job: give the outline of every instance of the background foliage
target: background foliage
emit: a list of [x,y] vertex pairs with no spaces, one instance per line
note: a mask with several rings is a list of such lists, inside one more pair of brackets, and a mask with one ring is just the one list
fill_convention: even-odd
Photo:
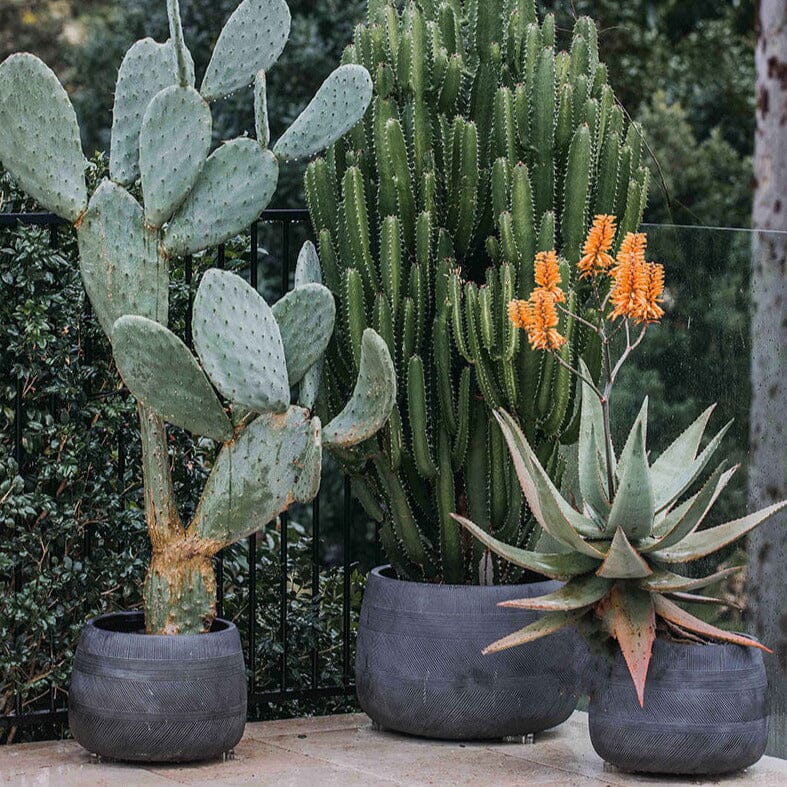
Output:
[[[65,688],[72,651],[83,619],[103,609],[138,606],[140,581],[148,556],[141,504],[133,402],[117,394],[118,381],[102,333],[87,319],[71,231],[60,231],[60,248],[51,250],[46,229],[0,230],[0,380],[0,595],[0,712],[9,712],[14,690],[21,690],[29,707],[48,705],[47,681]],[[555,11],[560,31],[568,31],[572,14],[590,14],[599,22],[601,50],[610,70],[610,81],[628,112],[643,124],[651,156],[651,196],[647,222],[747,228],[750,221],[750,160],[753,136],[753,0],[627,0],[545,0],[541,10]],[[616,406],[621,432],[627,428],[644,393],[651,393],[653,446],[664,446],[702,407],[720,401],[714,424],[737,417],[723,450],[745,463],[748,428],[748,301],[749,239],[747,233],[649,228],[654,257],[667,264],[669,314],[625,372]],[[113,85],[123,52],[138,37],[166,38],[165,2],[158,0],[6,0],[0,6],[0,59],[19,48],[37,53],[53,66],[75,99],[87,151],[107,150]],[[289,124],[337,61],[365,7],[363,0],[290,0],[294,33],[270,79],[273,136]],[[308,511],[298,512],[291,530],[291,653],[302,652],[314,642],[315,613],[305,580],[309,576]],[[260,631],[260,682],[274,680],[277,642],[278,535],[272,529],[259,552]],[[187,42],[198,57],[198,74],[224,20],[238,0],[181,0]],[[320,621],[323,680],[336,680],[341,578],[334,569],[325,575]],[[204,477],[211,460],[204,447],[172,433],[189,458],[178,473],[178,493],[185,507]],[[217,112],[216,138],[227,138],[252,129],[249,96],[241,93]],[[244,548],[238,545],[228,556],[227,614],[245,621]],[[278,195],[278,206],[303,206],[300,170],[290,167]],[[19,385],[24,399],[24,456],[20,467],[13,458],[14,410]],[[730,516],[743,507],[744,472],[718,506],[717,516]],[[0,184],[4,211],[28,209],[5,178]],[[352,548],[368,564],[374,559],[364,526]],[[342,556],[328,525],[325,554],[331,562]],[[326,499],[340,498],[340,479],[328,477]],[[183,321],[186,292],[181,280],[174,294]],[[294,660],[292,679],[305,678],[311,666]],[[242,269],[247,249],[241,242],[230,255]],[[328,505],[322,509],[328,523],[340,515]],[[270,284],[276,283],[275,252],[271,252]],[[119,443],[127,448],[119,469]]]

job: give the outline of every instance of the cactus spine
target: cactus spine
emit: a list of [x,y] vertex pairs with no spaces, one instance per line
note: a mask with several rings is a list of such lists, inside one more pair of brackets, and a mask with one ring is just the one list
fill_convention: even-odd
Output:
[[[343,452],[370,438],[385,424],[396,400],[396,378],[387,343],[361,320],[354,320],[353,368],[358,380],[345,408],[324,427],[312,411],[327,347],[333,333],[336,306],[330,291],[322,283],[316,249],[308,242],[299,256],[294,289],[271,308],[241,277],[214,269],[203,274],[194,303],[192,328],[197,357],[167,328],[170,257],[200,252],[243,231],[267,206],[277,186],[279,159],[316,154],[360,121],[371,101],[371,80],[363,65],[349,64],[337,69],[271,152],[269,142],[265,70],[275,63],[289,35],[290,15],[285,0],[243,0],[228,20],[216,44],[199,92],[195,89],[193,62],[184,41],[177,0],[166,0],[172,39],[162,46],[148,39],[136,43],[123,59],[116,88],[109,175],[88,201],[77,119],[67,95],[53,73],[32,54],[11,55],[0,67],[0,160],[22,186],[45,207],[72,221],[77,228],[83,279],[97,317],[110,340],[121,376],[137,400],[141,425],[146,517],[154,553],[144,586],[147,631],[166,634],[207,632],[215,615],[215,581],[211,560],[218,550],[258,530],[295,502],[309,502],[318,492],[323,446]],[[192,521],[184,525],[175,504],[165,421],[222,444]],[[245,137],[227,141],[210,154],[212,118],[210,102],[254,82],[257,140]],[[352,175],[356,200],[347,204],[363,280],[353,285],[359,299],[375,280],[369,236],[358,231],[364,207],[362,178]],[[323,242],[326,280],[335,287],[338,270]],[[127,189],[139,180],[145,200],[141,206]],[[329,194],[322,194],[326,214],[337,209]],[[292,387],[297,389],[297,405],[291,402]],[[393,342],[393,327],[384,332]]]
[[[411,0],[405,4],[374,0],[343,61],[365,65],[374,78],[373,109],[363,123],[308,167],[306,190],[328,282],[346,318],[329,350],[328,388],[345,391],[352,384],[342,369],[355,355],[361,321],[369,321],[380,293],[384,294],[387,340],[395,352],[399,392],[396,441],[389,433],[378,440],[381,457],[369,463],[359,453],[350,464],[384,516],[383,542],[400,575],[433,581],[464,582],[516,580],[517,568],[496,559],[491,573],[479,568],[480,551],[444,515],[450,511],[467,512],[491,533],[508,533],[511,542],[522,546],[538,538],[537,525],[517,499],[512,462],[490,426],[491,406],[510,408],[555,477],[561,473],[558,444],[576,440],[575,383],[554,360],[532,350],[510,325],[505,307],[513,297],[527,298],[534,287],[534,253],[555,248],[574,265],[593,213],[616,213],[621,226],[618,236],[640,223],[647,187],[647,170],[642,166],[640,130],[626,125],[599,60],[595,26],[587,17],[577,20],[568,52],[557,52],[554,18],[548,15],[539,25],[533,0]],[[560,325],[571,339],[563,353],[574,362],[596,351],[576,325]],[[581,303],[586,295],[580,283],[563,278],[563,287]]]

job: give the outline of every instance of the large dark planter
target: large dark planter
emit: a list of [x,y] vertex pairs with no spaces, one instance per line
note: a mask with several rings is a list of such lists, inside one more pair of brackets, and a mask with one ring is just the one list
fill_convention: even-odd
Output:
[[537,732],[561,723],[574,711],[580,689],[578,666],[583,651],[578,636],[572,631],[560,632],[533,643],[484,657],[480,652],[484,646],[536,620],[538,613],[496,607],[499,601],[542,595],[559,587],[559,583],[547,581],[524,585],[488,586],[434,585],[395,580],[389,567],[373,569],[364,594],[357,640],[356,680],[359,703],[372,720],[385,728],[426,737],[456,740],[471,739],[495,739]]
[[69,725],[74,738],[86,749],[101,756],[121,760],[157,762],[198,760],[216,757],[233,748],[241,738],[245,726],[247,702],[245,669],[239,634],[234,624],[217,618],[209,634],[166,636],[144,634],[144,620],[141,612],[105,614],[88,622],[82,632],[75,656],[69,698]]
[[768,707],[766,675],[761,650],[735,645],[682,644],[656,640],[646,682],[644,708],[640,707],[631,678],[622,657],[618,655],[608,676],[599,678],[589,706],[589,724],[592,743],[597,753],[608,762],[626,771],[680,774],[718,774],[736,771],[754,764],[763,754],[767,744]]

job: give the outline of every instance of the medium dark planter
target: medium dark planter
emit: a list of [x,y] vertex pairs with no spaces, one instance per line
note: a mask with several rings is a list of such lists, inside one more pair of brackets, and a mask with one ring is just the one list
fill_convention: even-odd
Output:
[[580,690],[578,665],[584,652],[578,636],[572,631],[563,631],[533,643],[483,657],[481,648],[537,619],[538,613],[496,607],[499,601],[543,595],[561,586],[558,582],[546,581],[523,585],[485,586],[437,585],[395,580],[389,566],[372,570],[364,595],[357,641],[356,680],[359,703],[372,720],[385,728],[426,737],[456,740],[473,739],[497,739],[537,732],[561,723],[574,711]]
[[735,645],[701,645],[673,643],[656,639],[646,681],[644,709],[640,707],[631,678],[619,653],[608,676],[599,678],[589,706],[589,727],[593,747],[604,760],[625,771],[679,774],[720,774],[740,770],[760,760],[767,746],[768,708],[766,675],[761,650]]
[[82,632],[75,656],[69,696],[69,725],[74,738],[89,751],[107,758],[132,761],[173,762],[214,758],[233,748],[242,737],[246,719],[247,700],[245,668],[239,634],[234,624],[217,618],[208,634],[166,636],[145,634],[143,613],[138,612],[105,614],[88,622]]

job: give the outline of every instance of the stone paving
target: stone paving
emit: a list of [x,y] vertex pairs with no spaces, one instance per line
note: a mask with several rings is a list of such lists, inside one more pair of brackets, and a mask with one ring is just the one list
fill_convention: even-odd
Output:
[[787,760],[766,757],[744,773],[708,781],[639,777],[606,768],[590,747],[586,714],[577,711],[566,724],[537,736],[534,744],[435,742],[374,730],[367,716],[359,714],[249,724],[232,760],[173,766],[144,766],[99,761],[71,740],[0,747],[0,784],[99,787],[165,785],[306,785],[310,787],[337,785],[537,785],[730,784],[787,787]]

